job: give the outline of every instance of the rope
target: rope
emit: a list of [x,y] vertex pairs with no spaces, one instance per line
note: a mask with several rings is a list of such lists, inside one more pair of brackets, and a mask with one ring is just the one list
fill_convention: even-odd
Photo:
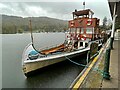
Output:
[[66,59],[75,64],[79,66],[86,67],[88,68],[88,66],[83,64],[78,63],[72,60],[66,56],[65,57]]
[[103,80],[103,76],[100,84],[100,90],[102,90]]
[[[66,56],[65,57],[66,59],[71,62],[79,66],[81,66],[86,68],[90,68],[92,67],[86,66],[88,65],[78,63],[72,60]],[[101,70],[97,68],[92,68],[94,70],[99,72],[100,73],[102,74],[100,75],[108,74],[102,70]],[[93,55],[95,57],[97,54]],[[87,61],[87,60],[86,59],[86,61]],[[92,57],[92,58],[93,58],[93,57]]]

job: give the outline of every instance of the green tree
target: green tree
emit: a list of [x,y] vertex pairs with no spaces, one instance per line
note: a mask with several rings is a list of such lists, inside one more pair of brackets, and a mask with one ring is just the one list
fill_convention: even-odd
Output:
[[107,17],[105,16],[103,20],[103,28],[106,29],[107,23]]
[[115,28],[116,29],[120,29],[120,21],[119,23],[118,19],[116,19]]

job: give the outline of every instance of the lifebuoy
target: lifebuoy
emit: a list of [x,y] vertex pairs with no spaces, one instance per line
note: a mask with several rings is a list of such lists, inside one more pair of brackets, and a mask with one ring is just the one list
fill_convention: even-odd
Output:
[[67,37],[68,38],[69,38],[68,34]]
[[82,35],[81,40],[86,40],[86,35]]
[[95,37],[98,38],[98,35],[96,33]]
[[66,35],[67,39],[71,38],[70,37],[70,33],[69,33]]
[[74,34],[70,33],[66,36],[68,40],[69,39],[72,40],[73,35]]
[[76,35],[78,36],[76,36],[78,40],[80,39],[79,34]]
[[71,21],[71,27],[75,26],[74,25],[74,21]]
[[72,32],[70,36],[73,37],[74,34]]
[[88,26],[92,24],[92,19],[88,19],[87,22],[87,24]]

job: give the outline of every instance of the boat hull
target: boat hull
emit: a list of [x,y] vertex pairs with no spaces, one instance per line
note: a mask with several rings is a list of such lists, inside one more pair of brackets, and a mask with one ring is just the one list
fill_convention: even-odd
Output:
[[[32,47],[32,43],[30,43],[29,45],[28,43],[28,47],[27,45],[23,53],[22,62],[22,66],[24,74],[27,75],[27,73],[32,72],[34,71],[50,65],[60,62],[66,60],[66,57],[71,58],[82,55],[86,53],[90,50],[90,46],[91,44],[88,45],[88,47],[77,50],[72,51],[68,52],[62,52],[59,54],[60,53],[56,54],[52,54],[45,57],[39,58],[41,57],[37,58],[39,59],[31,60],[28,58],[29,52],[33,50],[34,51],[35,50],[33,46]],[[101,42],[98,46],[99,47],[103,46],[102,45]],[[92,41],[93,42],[89,42],[92,43],[94,42]],[[96,41],[94,41],[95,42],[96,44]]]
[[86,51],[75,54],[70,55],[57,58],[40,61],[37,61],[23,64],[23,70],[26,76],[28,72],[29,73],[37,70],[42,68],[56,63],[61,62],[67,59],[65,57],[73,58],[74,57],[85,54],[87,53],[87,49]]

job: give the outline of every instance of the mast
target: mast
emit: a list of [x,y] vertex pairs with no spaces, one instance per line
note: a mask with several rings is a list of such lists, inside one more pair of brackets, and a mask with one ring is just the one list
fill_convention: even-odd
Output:
[[30,17],[29,24],[29,28],[31,32],[31,37],[32,43],[33,45],[33,39],[32,28],[31,18]]
[[36,49],[33,42],[34,39],[33,39],[32,26],[31,18],[30,17],[29,24],[29,28],[31,33],[31,37],[32,45],[35,51],[36,51],[41,54],[41,52]]

